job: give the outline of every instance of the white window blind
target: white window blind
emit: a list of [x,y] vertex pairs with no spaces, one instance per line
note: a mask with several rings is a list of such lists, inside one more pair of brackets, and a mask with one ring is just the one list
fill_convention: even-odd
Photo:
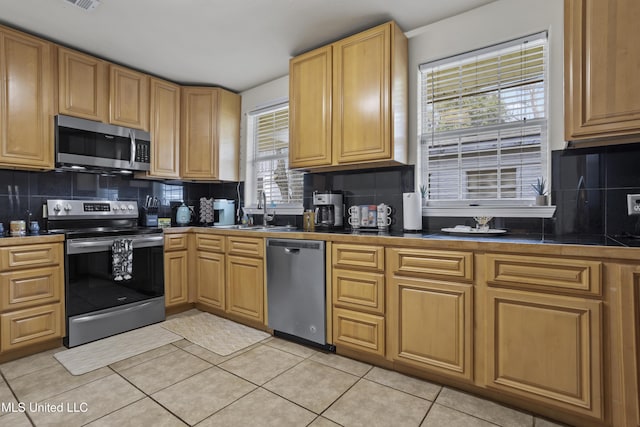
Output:
[[420,143],[422,184],[427,186],[427,196],[431,204],[437,205],[439,201],[504,201],[506,205],[533,199],[535,195],[531,187],[538,177],[546,177],[548,150],[546,126],[546,54],[547,36],[545,32],[476,51],[420,65]]
[[279,205],[303,205],[303,173],[289,170],[288,165],[289,135],[289,105],[276,107],[253,114],[253,170],[256,201],[265,193],[268,206]]

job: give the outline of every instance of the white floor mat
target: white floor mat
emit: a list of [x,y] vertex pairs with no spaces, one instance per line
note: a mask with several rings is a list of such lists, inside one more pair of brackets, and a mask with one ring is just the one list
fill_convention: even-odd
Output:
[[180,335],[188,340],[220,355],[226,356],[249,346],[270,337],[268,333],[242,325],[232,321],[204,312],[197,315],[178,317],[162,323],[161,326]]
[[182,336],[173,333],[157,324],[155,324],[99,340],[54,354],[55,358],[73,375],[80,375],[145,352],[182,339]]

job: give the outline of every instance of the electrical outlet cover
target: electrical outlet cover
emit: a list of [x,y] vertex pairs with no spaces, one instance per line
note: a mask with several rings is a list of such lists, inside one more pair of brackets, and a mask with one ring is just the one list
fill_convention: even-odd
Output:
[[628,194],[627,197],[627,201],[628,215],[640,215],[640,194]]

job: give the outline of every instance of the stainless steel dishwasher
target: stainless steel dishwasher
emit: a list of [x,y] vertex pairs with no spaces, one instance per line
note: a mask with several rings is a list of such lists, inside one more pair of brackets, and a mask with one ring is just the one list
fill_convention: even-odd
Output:
[[326,346],[326,311],[325,276],[325,242],[319,241],[282,239],[267,239],[267,251],[266,255],[267,271],[268,326],[273,329],[275,334],[300,338],[320,345],[332,351],[333,346]]

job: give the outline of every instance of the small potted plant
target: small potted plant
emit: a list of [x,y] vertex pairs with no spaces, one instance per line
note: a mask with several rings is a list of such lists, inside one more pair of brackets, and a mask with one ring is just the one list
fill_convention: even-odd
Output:
[[540,206],[547,206],[547,188],[545,179],[541,177],[538,177],[535,183],[531,185],[536,195],[535,198],[535,205]]
[[420,188],[421,198],[422,202],[422,206],[426,206],[427,204],[427,186],[425,185],[421,185]]

